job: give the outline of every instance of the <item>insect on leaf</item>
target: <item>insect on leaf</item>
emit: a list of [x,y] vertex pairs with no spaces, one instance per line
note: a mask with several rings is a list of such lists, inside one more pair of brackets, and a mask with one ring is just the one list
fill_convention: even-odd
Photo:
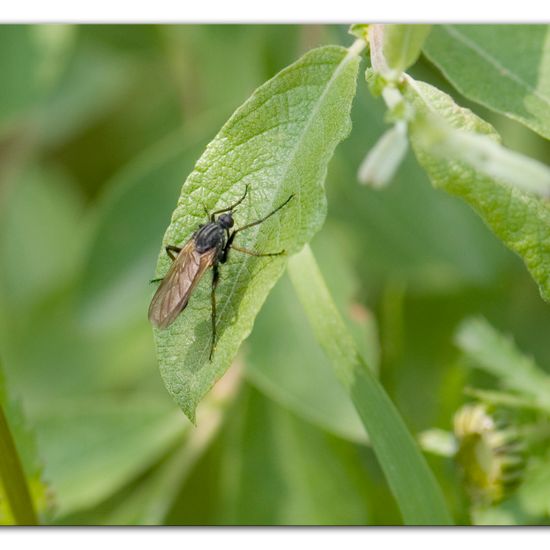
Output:
[[247,197],[234,213],[236,228],[263,217],[294,194],[292,202],[264,223],[239,234],[235,241],[236,246],[264,253],[286,250],[286,256],[267,258],[248,256],[233,249],[226,264],[220,265],[220,279],[217,289],[217,339],[212,361],[209,360],[211,340],[211,273],[207,271],[195,289],[185,309],[167,329],[154,329],[161,373],[168,391],[190,419],[194,420],[196,405],[229,367],[243,341],[251,331],[256,316],[268,293],[284,270],[287,256],[300,250],[322,225],[327,210],[323,185],[328,163],[336,146],[349,132],[351,103],[354,96],[359,59],[356,53],[337,46],[328,46],[311,51],[263,85],[237,110],[208,146],[184,184],[178,204],[164,238],[157,268],[157,278],[166,275],[171,261],[163,250],[166,245],[183,246],[200,224],[207,222],[205,208],[210,212],[227,207],[239,199],[248,185]]

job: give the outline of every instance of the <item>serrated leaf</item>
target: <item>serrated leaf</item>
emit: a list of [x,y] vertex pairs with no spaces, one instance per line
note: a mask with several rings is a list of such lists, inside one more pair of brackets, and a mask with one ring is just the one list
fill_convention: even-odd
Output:
[[458,90],[468,98],[521,122],[546,138],[550,138],[550,27],[546,25],[443,25],[434,27],[424,46],[424,52]]
[[[205,219],[204,207],[211,211],[226,207],[242,196],[246,184],[250,186],[247,198],[235,214],[237,226],[258,219],[295,194],[294,200],[273,218],[240,236],[238,246],[265,252],[284,250],[289,254],[298,251],[322,225],[327,210],[323,186],[328,163],[336,146],[350,131],[349,111],[354,93],[359,60],[356,54],[336,46],[328,46],[311,51],[258,89],[242,107],[238,109],[210,144],[185,183],[170,225],[165,234],[157,268],[158,276],[165,275],[170,263],[163,246],[183,244]],[[185,311],[167,330],[154,330],[161,373],[169,392],[188,416],[193,420],[197,403],[228,368],[242,341],[251,331],[254,319],[269,291],[284,270],[286,258],[256,258],[233,252],[228,263],[223,266],[217,292],[217,346],[213,358],[209,361],[211,340],[210,303],[210,277],[203,277]]]
[[[410,134],[413,148],[420,163],[427,172],[434,186],[444,189],[450,193],[461,197],[472,206],[500,239],[511,249],[521,256],[532,276],[538,284],[542,296],[546,301],[550,301],[550,207],[547,202],[480,173],[466,163],[437,156],[427,145],[422,124],[412,124]],[[459,107],[447,94],[428,84],[408,78],[406,94],[417,110],[420,117],[428,117],[435,113],[443,118],[446,123],[455,128],[487,136],[498,141],[498,136],[492,127],[469,110]]]
[[[44,515],[50,503],[48,496],[48,490],[42,478],[42,464],[39,458],[34,434],[29,427],[20,403],[7,393],[2,365],[0,363],[0,428],[1,432],[0,437],[0,497],[0,525],[10,524],[14,522],[21,524],[36,524],[35,514]],[[3,480],[4,473],[10,479]],[[6,483],[11,483],[10,487],[6,487]]]

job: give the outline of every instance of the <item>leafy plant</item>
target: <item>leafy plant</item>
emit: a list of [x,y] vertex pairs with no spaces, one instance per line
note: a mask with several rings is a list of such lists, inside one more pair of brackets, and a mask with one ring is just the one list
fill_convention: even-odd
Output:
[[[547,307],[534,293],[530,273],[545,301],[550,297],[548,246],[550,172],[545,162],[548,152],[547,26],[365,25],[350,28],[355,41],[340,27],[18,26],[0,28],[0,44],[5,45],[0,72],[8,85],[0,89],[0,150],[2,189],[0,200],[0,347],[11,392],[4,405],[7,433],[23,454],[22,464],[34,503],[2,500],[3,522],[30,522],[34,506],[41,521],[58,523],[411,524],[547,522],[550,512],[539,487],[545,485],[546,374],[482,320],[462,324],[454,347],[453,334],[463,318],[480,313],[518,337],[548,364],[550,353],[541,334],[550,328]],[[217,341],[211,362],[210,272],[203,277],[185,310],[167,330],[154,329],[155,353],[146,314],[155,255],[158,259],[155,277],[163,277],[171,263],[163,247],[185,243],[209,213],[233,203],[249,190],[234,214],[237,228],[259,218],[293,195],[291,202],[265,223],[239,235],[237,245],[261,252],[286,251],[276,258],[251,257],[232,250],[217,288]],[[508,412],[507,427],[528,449],[520,481],[497,444],[504,431],[469,431],[469,412],[490,420],[501,408]],[[496,456],[489,500],[463,492],[458,470],[449,466],[449,457],[456,456],[467,475],[477,443]],[[29,462],[13,414],[11,393],[22,396],[29,424],[33,425],[49,491],[49,513],[45,513],[36,459]],[[423,457],[420,447],[447,458]],[[451,433],[452,417],[466,419]],[[157,360],[167,393],[153,367]],[[484,465],[466,480],[479,480]],[[514,484],[499,478],[514,473]]]

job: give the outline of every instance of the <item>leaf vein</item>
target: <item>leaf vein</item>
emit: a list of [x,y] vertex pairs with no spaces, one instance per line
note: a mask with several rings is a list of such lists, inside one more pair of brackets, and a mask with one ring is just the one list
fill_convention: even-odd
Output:
[[546,104],[550,106],[550,99],[541,93],[535,88],[505,66],[487,51],[463,34],[455,27],[449,25],[445,25],[444,28],[451,36],[468,48],[472,50],[483,60],[497,69],[502,76],[510,79]]

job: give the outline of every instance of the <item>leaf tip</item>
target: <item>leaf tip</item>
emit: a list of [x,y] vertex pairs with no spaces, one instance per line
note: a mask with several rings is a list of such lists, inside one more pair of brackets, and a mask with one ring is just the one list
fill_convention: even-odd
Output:
[[196,429],[197,425],[196,414],[196,405],[193,403],[186,403],[184,404],[180,404],[180,406],[182,410],[185,415],[193,425]]

